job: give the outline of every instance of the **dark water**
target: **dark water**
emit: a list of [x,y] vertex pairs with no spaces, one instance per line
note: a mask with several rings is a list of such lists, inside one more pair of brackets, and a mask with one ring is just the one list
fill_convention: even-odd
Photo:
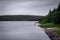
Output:
[[46,35],[42,28],[38,27],[35,22],[37,21],[0,21],[0,40],[50,40],[48,36]]

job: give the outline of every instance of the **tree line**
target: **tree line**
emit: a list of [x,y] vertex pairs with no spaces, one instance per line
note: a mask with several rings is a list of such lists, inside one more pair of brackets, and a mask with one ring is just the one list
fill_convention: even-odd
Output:
[[29,15],[2,15],[4,16],[0,16],[0,21],[38,21],[39,19],[40,17],[41,19],[41,16],[37,16]]
[[60,3],[59,3],[57,8],[52,9],[54,10],[49,10],[49,11],[48,15],[44,16],[43,18],[38,21],[41,23],[51,23],[60,24]]

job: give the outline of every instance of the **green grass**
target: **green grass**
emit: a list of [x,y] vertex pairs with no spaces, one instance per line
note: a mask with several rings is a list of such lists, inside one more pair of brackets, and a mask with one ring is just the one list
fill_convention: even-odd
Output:
[[56,27],[56,24],[52,23],[45,23],[47,24],[43,24],[39,25],[40,27],[45,28],[52,28]]
[[45,28],[57,28],[59,29],[54,31],[59,35],[60,35],[60,24],[48,23],[43,24],[39,25],[40,27]]
[[60,28],[60,24],[56,24],[56,27]]
[[60,35],[60,30],[56,30],[55,32]]

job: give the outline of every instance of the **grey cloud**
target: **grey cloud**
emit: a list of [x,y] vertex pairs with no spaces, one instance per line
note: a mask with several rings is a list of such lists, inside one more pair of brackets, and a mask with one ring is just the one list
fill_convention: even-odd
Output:
[[0,0],[0,13],[3,13],[0,15],[47,15],[49,9],[53,9],[54,7],[58,7],[57,6],[60,1],[60,0]]

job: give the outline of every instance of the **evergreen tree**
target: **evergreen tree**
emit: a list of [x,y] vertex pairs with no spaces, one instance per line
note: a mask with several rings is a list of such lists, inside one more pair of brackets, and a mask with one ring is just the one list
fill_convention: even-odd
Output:
[[40,22],[45,23],[53,23],[60,24],[60,2],[58,6],[55,10],[55,8],[51,11],[50,9],[48,15]]
[[55,9],[52,11],[51,17],[50,15],[51,21],[52,22],[58,24],[60,24],[60,2],[57,9],[53,8]]
[[57,9],[57,11],[60,11],[60,4],[59,2]]

